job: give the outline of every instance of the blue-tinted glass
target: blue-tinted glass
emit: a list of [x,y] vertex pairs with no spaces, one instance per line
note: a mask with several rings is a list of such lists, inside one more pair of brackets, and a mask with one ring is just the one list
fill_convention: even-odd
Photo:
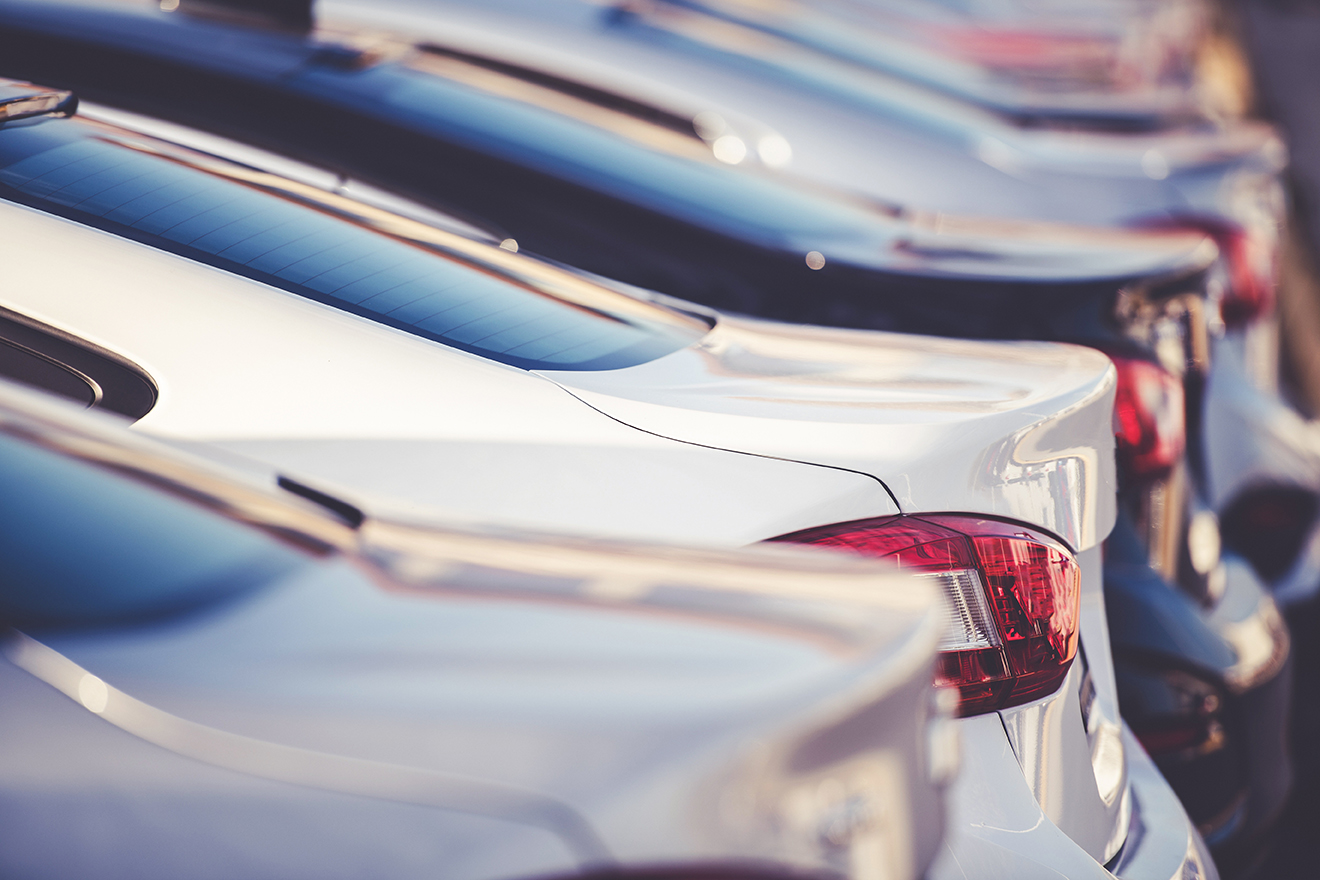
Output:
[[148,139],[70,120],[53,119],[0,131],[0,194],[332,304],[462,349],[520,367],[556,369],[613,369],[643,362],[689,345],[705,331],[703,324],[655,307],[651,318],[619,293],[620,312],[578,306],[471,266],[422,245],[390,237],[370,227],[223,174],[223,165],[190,165],[184,152],[162,155]]
[[511,161],[689,222],[773,247],[783,247],[785,242],[832,241],[857,238],[859,228],[871,235],[885,234],[872,211],[850,206],[845,200],[821,199],[761,175],[729,173],[729,169],[644,148],[629,139],[531,102],[502,99],[431,73],[410,69],[404,64],[381,64],[349,74],[320,65],[310,66],[283,86],[395,126],[402,124],[447,143],[455,143]]
[[0,434],[0,555],[4,573],[0,580],[0,620],[26,626],[110,623],[189,609],[259,587],[310,563],[310,558],[260,531],[104,469]]

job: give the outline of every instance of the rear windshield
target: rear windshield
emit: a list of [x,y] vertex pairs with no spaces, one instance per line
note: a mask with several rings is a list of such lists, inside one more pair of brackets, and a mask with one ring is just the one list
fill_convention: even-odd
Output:
[[603,370],[637,365],[690,345],[709,329],[707,322],[622,294],[569,273],[294,181],[97,122],[48,119],[6,126],[0,133],[0,198],[32,206],[287,290],[464,351],[526,369]]
[[0,561],[0,624],[33,628],[105,625],[138,621],[194,610],[265,587],[313,563],[312,558],[265,533],[111,471],[0,432]]

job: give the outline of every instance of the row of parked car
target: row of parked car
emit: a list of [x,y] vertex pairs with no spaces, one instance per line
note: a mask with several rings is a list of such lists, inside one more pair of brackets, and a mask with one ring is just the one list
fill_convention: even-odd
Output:
[[1280,140],[1252,120],[1222,12],[1205,0],[816,0],[0,0],[0,492],[0,619],[0,875],[8,877],[551,877],[1127,878],[1243,877],[1260,857],[1297,777],[1288,738],[1320,727],[1299,698],[1288,627],[1320,609],[1320,446],[1280,392],[1276,292],[1289,229]]

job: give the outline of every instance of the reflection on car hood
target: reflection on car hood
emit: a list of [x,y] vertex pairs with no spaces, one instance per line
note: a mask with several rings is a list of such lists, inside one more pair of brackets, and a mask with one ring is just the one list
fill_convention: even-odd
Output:
[[1090,547],[1106,535],[1113,521],[1114,466],[1111,418],[1115,374],[1107,358],[1093,350],[1048,343],[973,343],[906,335],[867,333],[725,318],[701,344],[639,367],[587,374],[545,373],[589,404],[630,425],[665,436],[745,452],[847,468],[884,480],[903,512],[972,510],[1020,519],[1050,529],[1078,550]]

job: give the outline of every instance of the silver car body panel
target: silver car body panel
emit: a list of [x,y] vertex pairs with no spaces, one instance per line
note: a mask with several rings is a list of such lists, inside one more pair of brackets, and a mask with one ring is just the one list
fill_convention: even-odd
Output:
[[860,878],[914,879],[933,855],[942,826],[935,764],[949,759],[929,752],[930,662],[944,621],[933,591],[869,560],[793,548],[709,551],[369,520],[357,533],[268,488],[255,488],[127,434],[121,426],[6,387],[0,405],[0,434],[170,487],[191,489],[210,509],[281,528],[312,522],[311,539],[342,548],[246,594],[188,613],[107,628],[3,634],[0,665],[0,872],[7,876],[198,877],[356,877],[379,874],[476,878],[530,876],[627,865],[763,862]]
[[[765,224],[760,216],[728,202],[721,223],[732,223],[749,237],[803,252],[822,246],[830,259],[885,270],[941,277],[1009,280],[1038,279],[1062,282],[1196,273],[1213,263],[1218,251],[1202,233],[1173,230],[1121,230],[904,209],[900,214],[884,195],[879,203],[856,197],[857,181],[825,191],[809,210],[816,212],[812,223],[793,230]],[[219,154],[325,190],[340,193],[448,229],[458,229],[459,221],[349,179],[204,132],[103,105],[80,102],[78,116],[103,121],[199,150]],[[484,144],[507,144],[519,153],[530,152],[553,168],[580,161],[578,148],[542,142],[497,126],[483,132]],[[719,161],[688,144],[672,156],[643,136],[634,146],[672,160],[714,164],[716,175],[742,172],[721,167]],[[712,113],[710,101],[691,97],[651,98],[644,87],[636,88],[647,100],[679,116]],[[630,182],[642,187],[632,195],[643,203],[674,209],[665,187],[639,179]],[[787,176],[776,181],[781,198],[797,198],[797,190],[821,190],[819,182]],[[514,56],[523,63],[524,43],[500,44],[496,57]],[[599,128],[600,120],[567,114],[564,121],[581,128]],[[712,205],[680,207],[700,223]],[[510,95],[495,87],[490,94],[520,103],[516,78]],[[627,74],[598,70],[617,89],[616,78],[627,82]],[[479,91],[484,87],[457,75],[451,81]],[[525,102],[541,110],[541,95],[533,90]],[[469,228],[462,233],[493,240],[489,233]],[[737,118],[735,112],[720,108],[717,116]],[[744,129],[759,127],[752,121],[738,123]],[[620,133],[605,125],[612,138]],[[913,203],[928,208],[931,201]],[[557,112],[552,99],[547,109]]]
[[1129,773],[1130,810],[1124,846],[1108,867],[1097,862],[1046,817],[1025,782],[1010,743],[995,716],[980,716],[959,721],[965,745],[964,769],[950,790],[950,835],[929,873],[931,880],[1014,880],[1025,876],[1074,880],[1107,880],[1115,876],[1128,880],[1218,880],[1218,870],[1177,798],[1127,727],[1121,732]]
[[1171,204],[1204,210],[1204,173],[1235,165],[1267,175],[1277,174],[1286,162],[1286,148],[1270,126],[1242,121],[1210,129],[1118,134],[1024,129],[970,103],[800,47],[753,30],[724,25],[708,27],[701,13],[669,7],[647,11],[636,25],[608,25],[599,6],[577,0],[547,1],[394,0],[364,4],[357,0],[329,0],[318,5],[318,20],[352,29],[383,28],[516,61],[619,89],[626,94],[753,120],[785,141],[793,158],[781,166],[793,174],[914,208],[969,214],[1108,224],[1164,213]]
[[[1021,7],[907,2],[784,3],[771,10],[752,2],[707,2],[696,5],[780,37],[790,38],[879,72],[891,74],[1011,116],[1095,115],[1119,121],[1165,115],[1179,122],[1200,110],[1206,97],[1180,78],[1157,74],[1170,53],[1166,38],[1181,37],[1178,48],[1191,53],[1206,13],[1206,5],[1194,0],[1156,4],[1096,3]],[[969,36],[979,32],[1008,41],[1021,36],[1056,37],[1055,58],[1051,68],[1020,71],[967,57],[940,44],[941,33],[958,25]],[[1109,76],[1102,78],[1096,56],[1103,44],[1112,54]],[[1070,49],[1086,53],[1080,74],[1061,57]]]

